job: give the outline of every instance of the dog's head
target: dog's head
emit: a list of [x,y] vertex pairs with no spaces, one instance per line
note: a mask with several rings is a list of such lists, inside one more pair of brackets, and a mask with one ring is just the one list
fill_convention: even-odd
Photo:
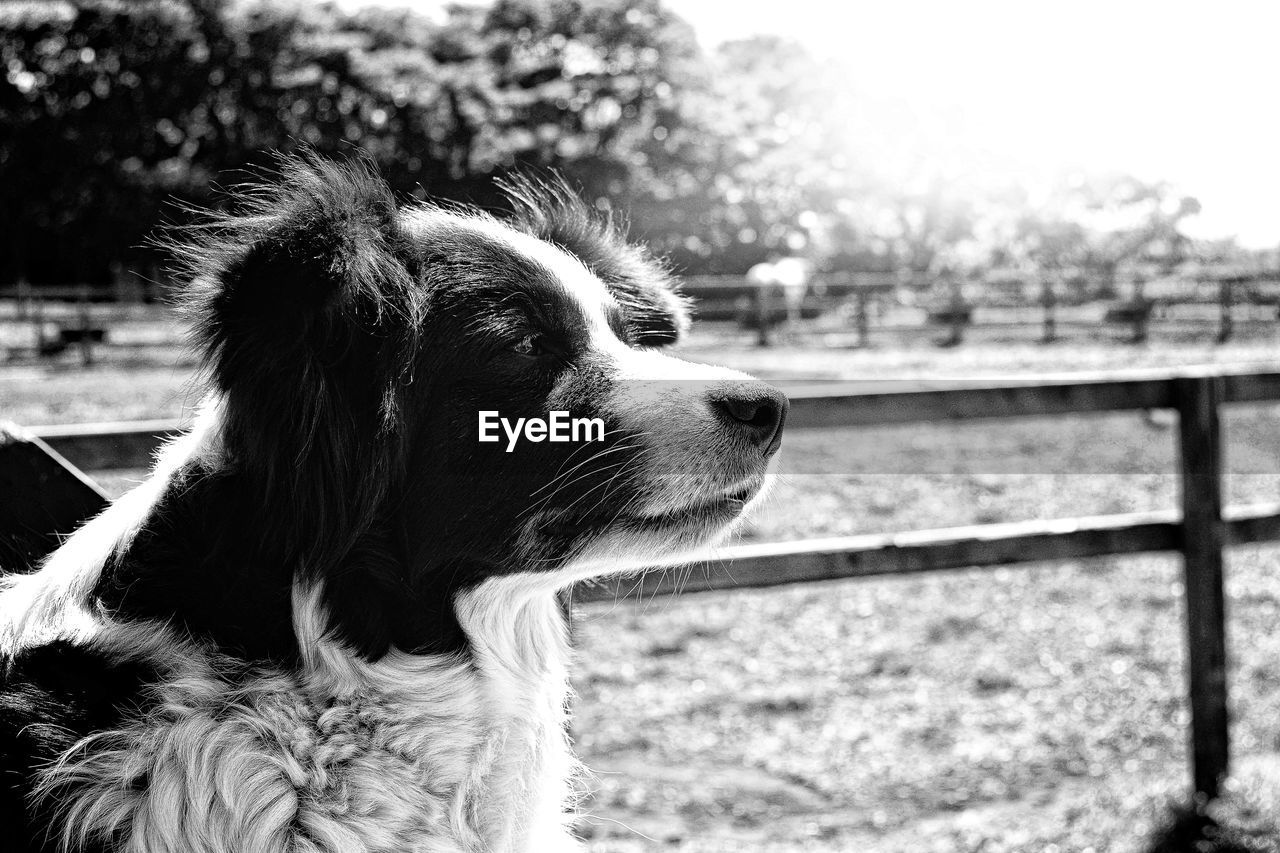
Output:
[[[662,352],[688,325],[686,306],[662,267],[560,187],[521,181],[507,187],[515,212],[506,219],[439,205],[398,208],[386,185],[362,162],[340,165],[309,158],[287,161],[278,182],[249,192],[244,209],[203,226],[184,249],[193,273],[186,300],[225,406],[224,463],[248,481],[279,546],[300,572],[323,579],[332,611],[360,610],[356,620],[371,623],[408,601],[445,596],[498,573],[541,573],[554,585],[687,552],[722,536],[759,492],[779,441],[787,403],[778,391],[733,371],[683,362]],[[338,618],[338,628],[373,654],[397,637],[371,641]]]

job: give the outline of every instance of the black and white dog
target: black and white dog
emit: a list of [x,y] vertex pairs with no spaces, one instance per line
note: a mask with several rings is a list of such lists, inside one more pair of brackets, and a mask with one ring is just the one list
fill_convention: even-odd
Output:
[[[573,761],[566,737],[568,630],[562,594],[573,582],[693,552],[722,536],[759,492],[779,440],[787,402],[777,391],[732,371],[686,363],[659,352],[687,326],[685,306],[661,268],[563,190],[524,182],[508,188],[516,211],[507,220],[442,205],[398,208],[387,186],[362,162],[340,165],[309,157],[287,161],[278,182],[248,192],[239,211],[199,226],[181,248],[190,273],[183,297],[208,364],[212,388],[193,429],[161,451],[152,476],[74,534],[35,573],[10,576],[0,592],[0,833],[6,850],[334,852],[571,851]],[[577,441],[478,440],[485,411],[517,424],[565,411],[603,424]]]

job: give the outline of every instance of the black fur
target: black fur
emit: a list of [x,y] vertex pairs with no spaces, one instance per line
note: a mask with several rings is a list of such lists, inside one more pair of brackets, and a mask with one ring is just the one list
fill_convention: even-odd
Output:
[[44,827],[48,826],[49,815],[24,795],[33,788],[37,770],[55,760],[82,737],[118,725],[129,710],[144,700],[144,687],[156,674],[139,664],[114,662],[101,653],[59,642],[20,653],[5,670],[0,668],[0,849],[8,851],[45,851]]

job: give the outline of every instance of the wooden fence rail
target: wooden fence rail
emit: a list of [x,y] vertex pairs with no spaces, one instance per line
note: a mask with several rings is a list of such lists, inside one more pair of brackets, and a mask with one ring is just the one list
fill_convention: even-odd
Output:
[[[790,387],[789,429],[820,429],[936,421],[951,421],[1150,409],[1174,409],[1179,415],[1180,510],[972,526],[952,529],[725,547],[695,572],[659,571],[582,586],[574,595],[583,602],[807,582],[1153,552],[1181,552],[1184,563],[1194,791],[1214,798],[1229,767],[1223,550],[1231,545],[1280,540],[1280,504],[1230,508],[1221,507],[1223,467],[1220,416],[1222,404],[1280,401],[1280,372],[1210,370],[1153,371],[1021,382],[920,387],[920,383],[845,383]],[[33,428],[33,432],[77,466],[89,471],[146,467],[159,440],[178,431],[176,422],[148,422]]]

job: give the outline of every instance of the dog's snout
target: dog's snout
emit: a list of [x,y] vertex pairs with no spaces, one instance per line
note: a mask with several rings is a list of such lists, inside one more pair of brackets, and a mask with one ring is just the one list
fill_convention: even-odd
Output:
[[780,445],[782,430],[788,406],[788,399],[780,391],[761,383],[734,383],[711,390],[709,401],[714,411],[727,426],[745,437],[762,450],[763,456],[767,458],[775,453]]

